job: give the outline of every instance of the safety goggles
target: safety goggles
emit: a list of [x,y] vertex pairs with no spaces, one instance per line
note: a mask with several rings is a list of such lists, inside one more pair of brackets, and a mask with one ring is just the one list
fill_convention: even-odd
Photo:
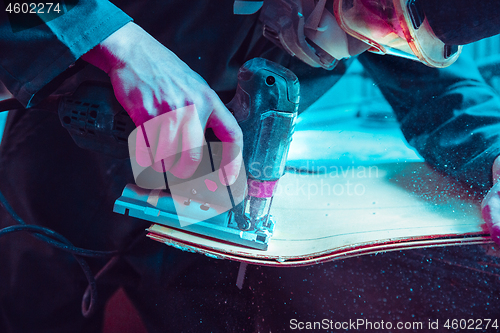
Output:
[[415,60],[432,67],[446,67],[452,64],[458,58],[463,46],[455,45],[447,45],[437,38],[429,24],[423,12],[418,5],[418,0],[335,0],[333,10],[338,23],[344,31],[371,46],[369,51],[382,54],[388,54]]
[[387,54],[415,60],[430,66],[439,68],[451,65],[458,57],[463,46],[455,45],[447,45],[435,36],[417,0],[284,0],[246,1],[235,1],[235,14],[252,14],[261,9],[260,19],[263,24],[263,35],[291,54],[313,67],[334,68],[338,60],[358,54],[366,50],[380,54]]

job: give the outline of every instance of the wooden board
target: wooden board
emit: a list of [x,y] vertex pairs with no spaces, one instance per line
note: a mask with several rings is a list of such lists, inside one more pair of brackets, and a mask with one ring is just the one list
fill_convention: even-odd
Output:
[[[280,180],[279,191],[275,197],[271,211],[276,220],[275,232],[267,251],[244,248],[153,224],[149,230],[149,237],[184,250],[202,253],[214,257],[270,266],[293,266],[308,265],[372,253],[425,247],[485,243],[491,242],[486,226],[482,220],[479,207],[481,198],[470,196],[465,188],[426,165],[421,157],[408,145],[388,104],[379,96],[370,96],[370,103],[360,104],[353,103],[351,91],[347,92],[340,82],[299,117],[287,161],[288,173]],[[332,101],[340,102],[347,98],[351,102],[344,105],[332,106]],[[354,192],[356,184],[360,195],[349,195],[347,186]],[[344,191],[341,195],[341,185]]]
[[295,266],[308,265],[365,254],[405,249],[450,245],[487,243],[492,242],[480,214],[480,198],[469,195],[466,189],[421,162],[408,163],[394,163],[374,165],[309,165],[287,172],[280,182],[271,210],[276,222],[275,232],[267,251],[256,250],[226,243],[155,224],[150,227],[148,237],[185,250],[202,253],[213,257],[270,266]]

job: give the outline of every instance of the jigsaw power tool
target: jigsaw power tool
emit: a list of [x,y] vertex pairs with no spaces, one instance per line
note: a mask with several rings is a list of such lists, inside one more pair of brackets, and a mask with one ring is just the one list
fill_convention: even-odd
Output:
[[[217,182],[217,162],[220,158],[221,148],[207,136],[208,149],[204,149],[204,155],[210,155],[213,175],[204,175],[197,171],[190,180],[175,179],[168,171],[166,190],[145,189],[133,184],[127,185],[122,195],[115,203],[114,211],[120,213],[212,238],[253,248],[265,250],[273,233],[275,223],[270,215],[270,209],[277,182],[283,174],[297,114],[299,98],[299,83],[297,77],[289,70],[263,58],[255,58],[245,63],[239,70],[236,94],[227,107],[232,112],[242,129],[244,140],[243,157],[247,181],[246,192],[244,182],[240,202],[235,201],[237,189],[233,186],[218,185],[216,190],[206,188],[210,184]],[[92,82],[83,84],[71,95],[57,99],[59,116],[62,124],[80,147],[100,151],[116,157],[128,157],[127,137],[135,127],[125,111],[116,100],[111,87]],[[226,209],[221,209],[221,197],[226,197]],[[175,191],[181,187],[189,191]],[[245,178],[240,176],[237,181]]]
[[247,174],[247,192],[241,207],[234,209],[235,220],[240,230],[268,230],[272,232],[272,220],[269,213],[273,195],[277,182],[284,173],[285,165],[297,115],[299,96],[299,85],[298,80],[292,72],[283,67],[258,57],[246,63],[240,70],[238,76],[238,85],[236,95],[228,105],[242,129],[244,138],[244,146],[243,157]]

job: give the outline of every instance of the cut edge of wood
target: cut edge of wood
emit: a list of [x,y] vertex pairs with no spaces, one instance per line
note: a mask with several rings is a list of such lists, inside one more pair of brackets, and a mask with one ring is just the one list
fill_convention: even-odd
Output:
[[[280,256],[267,256],[265,251],[258,255],[243,251],[243,246],[241,251],[229,250],[230,251],[193,242],[197,239],[204,239],[199,236],[190,234],[189,236],[193,241],[186,240],[171,234],[160,233],[149,227],[147,236],[153,240],[157,241],[184,251],[203,254],[209,257],[220,259],[225,259],[259,265],[281,267],[290,267],[307,266],[341,259],[345,259],[357,256],[373,254],[384,252],[422,248],[436,247],[458,245],[468,245],[493,243],[490,236],[484,233],[478,233],[455,235],[447,235],[425,236],[406,238],[390,239],[379,242],[370,242],[359,244],[353,247],[345,247],[332,250],[309,254],[301,258]],[[186,234],[181,231],[176,230],[164,226],[160,226],[168,231],[181,235]]]

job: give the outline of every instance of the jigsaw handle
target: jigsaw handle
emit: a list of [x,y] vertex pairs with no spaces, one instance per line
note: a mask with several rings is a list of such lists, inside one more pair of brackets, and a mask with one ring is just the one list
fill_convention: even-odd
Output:
[[132,120],[127,113],[115,98],[112,86],[106,83],[95,81],[86,81],[81,84],[73,94],[59,97],[58,112],[61,123],[69,132],[77,145],[82,148],[102,153],[117,158],[129,158],[128,137],[132,130],[136,127]]

